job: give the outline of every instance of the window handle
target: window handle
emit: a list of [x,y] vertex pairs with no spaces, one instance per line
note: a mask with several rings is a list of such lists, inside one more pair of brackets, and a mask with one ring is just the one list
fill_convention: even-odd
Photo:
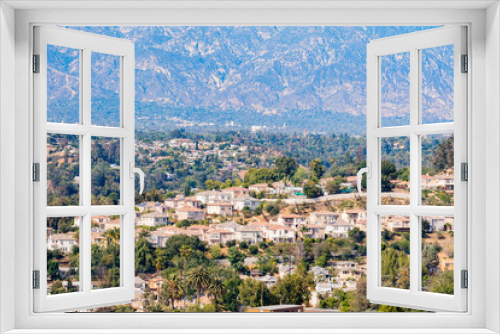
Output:
[[365,172],[367,174],[367,178],[371,178],[371,162],[367,162],[367,166],[368,167],[362,168],[357,172],[357,189],[361,197],[362,193],[361,188],[362,176]]
[[130,178],[132,178],[133,179],[135,175],[133,174],[138,174],[139,176],[139,181],[140,187],[139,194],[142,194],[144,189],[144,186],[145,174],[140,168],[134,167],[134,163],[132,162],[131,161],[129,165],[130,167]]

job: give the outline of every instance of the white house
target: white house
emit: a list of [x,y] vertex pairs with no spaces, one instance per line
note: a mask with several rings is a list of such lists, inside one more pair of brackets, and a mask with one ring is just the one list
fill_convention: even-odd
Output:
[[409,217],[405,216],[390,216],[383,220],[382,221],[382,225],[385,225],[387,229],[393,232],[409,232],[410,230],[410,221]]
[[206,204],[222,201],[230,201],[233,195],[229,192],[211,191],[205,191],[198,193],[195,195],[196,199],[202,203],[204,205],[208,205]]
[[156,231],[151,231],[147,239],[151,243],[154,248],[163,247],[165,247],[167,241],[173,234],[172,232]]
[[182,207],[176,209],[176,214],[178,219],[181,220],[201,220],[205,219],[205,211],[201,209],[192,207]]
[[303,225],[307,223],[307,216],[303,215],[293,214],[282,214],[280,213],[276,222],[280,225],[297,228],[299,225]]
[[169,217],[168,214],[164,214],[156,212],[152,212],[152,213],[143,214],[139,220],[137,225],[153,226],[157,226],[168,225],[169,221]]
[[72,249],[74,245],[78,245],[78,243],[75,239],[75,232],[69,232],[67,233],[50,233],[48,238],[47,245],[48,250],[56,250],[58,249],[67,254]]
[[241,211],[245,206],[250,208],[251,211],[253,211],[259,206],[260,202],[258,199],[253,198],[249,196],[241,196],[243,197],[239,197],[233,198],[232,202],[235,210]]
[[349,222],[344,220],[337,220],[336,222],[332,224],[325,227],[325,233],[335,238],[344,238],[348,237],[348,232],[353,229],[355,227],[354,223]]
[[213,214],[223,216],[229,216],[233,214],[233,207],[231,203],[229,202],[216,202],[212,203],[208,203],[207,210],[208,214]]
[[135,290],[135,294],[140,294],[144,293],[146,285],[146,281],[139,277],[140,276],[135,276],[134,282]]
[[216,229],[229,231],[234,232],[238,231],[239,229],[243,227],[244,226],[239,224],[232,221],[227,222],[219,224],[215,224],[211,226]]
[[267,240],[272,241],[275,243],[290,243],[296,241],[296,234],[295,229],[287,226],[277,225],[269,225],[264,227],[263,232],[264,232],[264,236]]
[[256,226],[248,225],[246,226],[242,226],[236,233],[236,239],[241,242],[241,241],[245,241],[249,244],[255,244],[260,242],[263,241],[263,232],[261,228]]
[[240,197],[244,197],[249,195],[250,194],[250,190],[246,188],[240,187],[229,187],[231,188],[226,188],[221,190],[221,192],[231,194],[231,198],[234,199]]
[[318,211],[316,212],[311,212],[309,215],[309,223],[312,224],[323,225],[330,224],[337,220],[339,217],[339,213],[324,211]]
[[359,219],[366,219],[367,215],[366,211],[362,209],[356,208],[354,209],[346,210],[345,209],[341,215],[342,219],[349,222],[353,224]]
[[204,235],[203,239],[210,245],[216,244],[220,244],[224,245],[225,244],[229,241],[234,240],[235,236],[235,233],[231,231],[226,230],[214,229],[209,229]]

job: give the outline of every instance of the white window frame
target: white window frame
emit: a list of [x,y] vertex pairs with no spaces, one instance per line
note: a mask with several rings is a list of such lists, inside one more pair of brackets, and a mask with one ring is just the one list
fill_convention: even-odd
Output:
[[[236,332],[240,329],[260,329],[259,332],[326,332],[334,333],[349,329],[350,333],[410,333],[419,328],[421,332],[446,333],[452,332],[489,333],[500,331],[499,261],[494,255],[486,267],[486,245],[493,255],[499,254],[500,232],[496,219],[486,220],[487,214],[499,217],[500,177],[498,172],[500,135],[499,127],[500,87],[500,13],[497,2],[421,2],[401,1],[396,4],[373,0],[366,9],[366,3],[341,1],[328,3],[285,2],[222,4],[214,1],[201,3],[154,3],[146,1],[142,4],[131,1],[121,5],[144,10],[118,8],[117,2],[25,2],[9,1],[0,5],[0,36],[1,50],[0,67],[2,74],[9,73],[0,77],[1,111],[1,172],[1,209],[14,204],[15,212],[0,210],[2,216],[0,257],[2,269],[0,310],[2,331],[16,329],[15,333],[33,333],[46,329],[67,333],[76,332],[75,328],[86,329],[93,333],[141,327],[137,332],[159,329],[166,333],[187,329],[196,332]],[[31,204],[32,184],[30,180],[32,148],[32,114],[30,61],[33,24],[55,24],[78,25],[286,25],[419,25],[464,24],[469,26],[469,54],[471,58],[470,68],[473,74],[469,78],[469,152],[471,156],[469,198],[469,234],[472,241],[468,244],[470,279],[468,293],[468,313],[404,314],[302,314],[298,316],[294,314],[138,314],[134,315],[108,314],[33,314],[31,279],[32,260],[27,261],[30,253],[32,212],[26,209]],[[16,225],[3,224],[4,218],[12,218]],[[15,179],[5,173],[13,170],[15,166]],[[15,135],[15,146],[11,142],[12,138],[4,135]],[[16,187],[14,200],[8,198]],[[15,13],[9,5],[19,8]],[[491,172],[487,183],[485,173]],[[14,256],[8,251],[15,247]],[[15,104],[15,118],[11,113]],[[15,78],[15,90],[11,85]],[[7,162],[15,159],[15,165]]]
[[[429,310],[442,310],[464,312],[467,308],[466,301],[467,291],[461,287],[461,270],[467,270],[467,240],[466,236],[467,218],[467,182],[461,180],[461,163],[467,163],[467,129],[466,125],[467,95],[467,74],[461,71],[461,55],[467,55],[466,26],[453,26],[436,28],[414,33],[373,40],[367,45],[367,164],[370,169],[367,180],[367,213],[368,217],[367,244],[367,295],[369,300],[375,303]],[[448,295],[422,291],[421,262],[422,255],[421,220],[425,216],[435,216],[454,217],[454,295]],[[422,82],[421,49],[452,45],[454,54],[453,75],[454,117],[453,122],[426,124],[422,123],[421,106],[421,90]],[[454,206],[426,206],[421,204],[421,161],[421,136],[436,134],[450,134],[454,134],[454,195]],[[381,219],[381,215],[401,215],[410,217],[410,288],[406,290],[381,286]],[[410,59],[409,83],[409,124],[400,126],[384,127],[382,123],[381,94],[381,60],[383,56],[398,54],[407,53]],[[410,205],[381,205],[381,141],[385,138],[395,138],[403,136],[410,140],[409,156],[410,162]]]
[[[34,290],[34,312],[71,311],[93,306],[114,305],[128,303],[134,298],[134,230],[135,206],[134,175],[131,171],[135,163],[135,54],[134,45],[131,41],[57,27],[47,26],[34,26],[34,53],[39,55],[39,73],[33,74],[34,94],[34,145],[33,150],[35,163],[39,163],[39,182],[33,183],[34,219],[34,269],[39,271],[39,289]],[[47,296],[47,227],[46,223],[48,217],[80,217],[79,292],[74,292]],[[79,50],[80,55],[79,110],[80,120],[78,124],[53,123],[47,121],[47,45],[61,46]],[[80,182],[79,193],[80,203],[76,206],[47,206],[47,156],[46,141],[48,134],[66,134],[78,136],[80,161],[79,168]],[[120,215],[120,287],[92,290],[91,277],[91,219],[92,215]],[[119,79],[120,95],[119,126],[113,127],[92,125],[91,118],[91,68],[93,51],[120,57]],[[120,140],[120,202],[116,205],[91,205],[91,149],[93,137],[106,138]]]

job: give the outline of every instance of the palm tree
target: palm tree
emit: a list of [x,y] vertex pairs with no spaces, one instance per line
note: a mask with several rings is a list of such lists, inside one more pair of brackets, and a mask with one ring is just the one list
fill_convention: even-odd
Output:
[[[181,273],[183,277],[184,289],[187,290],[186,278],[185,274],[187,258],[191,256],[192,250],[191,248],[185,245],[182,245],[179,251],[181,257],[183,261],[182,262]],[[184,308],[185,310],[186,306],[187,291],[184,291],[185,298],[184,299]]]
[[215,276],[211,281],[211,282],[208,288],[208,294],[212,296],[213,298],[213,303],[215,307],[215,311],[218,312],[223,311],[224,307],[218,303],[218,299],[222,298],[225,294],[226,292],[226,288],[222,280]]
[[180,279],[178,275],[171,275],[165,279],[165,281],[162,286],[161,297],[167,300],[171,300],[173,309],[175,309],[175,300],[181,300],[184,295],[184,288]]
[[116,243],[116,241],[120,239],[120,229],[115,227],[113,229],[107,230],[105,233],[106,238],[107,236],[108,244],[110,239],[114,242],[112,243]]
[[199,307],[199,300],[201,291],[202,291],[209,287],[211,283],[211,278],[210,273],[203,267],[205,266],[199,266],[195,268],[192,271],[188,280],[188,283],[193,286],[196,287],[197,293],[197,304]]

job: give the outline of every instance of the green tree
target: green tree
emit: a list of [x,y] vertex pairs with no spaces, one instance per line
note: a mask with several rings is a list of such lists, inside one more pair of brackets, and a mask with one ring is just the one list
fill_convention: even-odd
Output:
[[326,172],[326,168],[322,163],[320,159],[315,159],[311,161],[309,165],[310,169],[312,175],[318,179],[320,179],[322,175]]
[[220,246],[216,245],[213,245],[210,249],[209,253],[211,258],[214,259],[220,259],[221,257],[221,250]]
[[230,263],[231,263],[232,267],[238,271],[241,271],[243,268],[243,263],[245,258],[245,254],[239,251],[237,247],[233,246],[228,249],[228,253],[227,258]]
[[278,279],[277,283],[272,287],[271,291],[280,304],[293,304],[295,305],[308,304],[310,296],[311,290],[314,286],[314,277],[310,274],[303,274],[295,273],[293,274],[288,274],[282,278]]
[[275,303],[275,300],[271,292],[265,283],[251,278],[246,278],[239,287],[239,299],[242,304],[248,306],[255,307],[271,305]]
[[343,177],[339,176],[335,176],[333,180],[326,183],[326,185],[325,189],[328,193],[329,194],[335,194],[339,193],[341,186],[341,185],[343,181]]
[[53,260],[49,260],[47,263],[47,273],[51,278],[51,280],[54,280],[58,278],[59,276],[59,262]]
[[275,161],[275,172],[279,175],[280,179],[285,178],[289,178],[293,176],[297,170],[299,166],[297,162],[294,158],[283,156],[282,157],[278,157]]
[[319,197],[323,195],[323,193],[322,189],[316,186],[313,182],[309,181],[304,184],[303,189],[304,193],[307,197],[308,198],[315,198]]
[[154,252],[152,247],[150,243],[144,238],[139,238],[135,245],[135,269],[137,273],[146,273],[154,271],[156,269],[153,252]]
[[192,269],[192,270],[189,276],[188,282],[190,285],[195,287],[197,292],[197,305],[199,305],[199,298],[201,293],[210,286],[211,282],[211,278],[210,274],[206,269],[204,266],[199,266]]

